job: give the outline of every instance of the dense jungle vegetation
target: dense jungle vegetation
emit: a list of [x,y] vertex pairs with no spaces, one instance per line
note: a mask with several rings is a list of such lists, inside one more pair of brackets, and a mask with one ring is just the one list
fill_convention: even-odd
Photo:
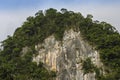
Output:
[[[72,28],[76,31],[80,30],[84,39],[85,40],[89,42],[89,44],[95,47],[95,49],[99,51],[101,60],[104,63],[106,75],[98,74],[97,75],[97,79],[100,80],[116,80],[120,79],[120,35],[114,27],[108,23],[104,22],[94,21],[92,19],[93,16],[89,14],[87,17],[83,17],[80,12],[67,11],[69,10],[62,8],[59,12],[55,9],[51,8],[44,11],[41,10],[36,13],[35,16],[29,16],[26,20],[21,27],[17,28],[13,36],[8,36],[7,40],[2,41],[2,48],[0,51],[0,80],[48,80],[53,80],[56,75],[55,72],[46,70],[44,67],[43,62],[38,65],[34,62],[32,62],[32,55],[36,53],[34,47],[36,44],[41,43],[43,42],[45,38],[53,34],[58,41],[62,41],[63,35],[64,35],[64,31]],[[29,46],[31,49],[28,53],[21,57],[23,47],[27,47],[25,46]],[[92,66],[87,65],[87,69],[85,70],[92,70],[89,68],[95,68]],[[89,59],[88,60],[90,63]],[[98,69],[97,70],[99,73]],[[90,71],[85,71],[88,72]]]

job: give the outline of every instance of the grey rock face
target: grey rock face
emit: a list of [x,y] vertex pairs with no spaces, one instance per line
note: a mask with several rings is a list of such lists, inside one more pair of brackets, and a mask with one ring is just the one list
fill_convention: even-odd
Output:
[[101,67],[102,66],[102,62],[101,64],[98,52],[93,49],[87,42],[82,39],[80,32],[76,32],[71,29],[71,30],[65,32],[64,34],[63,41],[61,42],[56,40],[54,36],[49,36],[51,37],[46,38],[43,44],[39,44],[35,46],[35,48],[38,53],[38,55],[33,57],[33,61],[37,62],[39,64],[40,61],[44,63],[45,64],[47,69],[52,70],[57,72],[57,76],[56,80],[97,80],[95,79],[95,75],[94,71],[93,73],[84,74],[83,70],[82,69],[82,61],[89,57],[90,57],[93,64],[97,66],[97,67]]

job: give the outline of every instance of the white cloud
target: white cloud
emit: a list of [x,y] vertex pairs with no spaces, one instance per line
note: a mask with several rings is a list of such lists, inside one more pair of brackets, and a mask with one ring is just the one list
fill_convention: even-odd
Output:
[[21,11],[0,11],[0,41],[4,40],[7,36],[8,35],[12,35],[16,28],[21,26],[28,16],[32,15],[36,12],[32,10],[33,11],[29,10],[27,11],[23,10],[19,10]]
[[108,5],[110,6],[105,6],[97,7],[94,11],[90,12],[93,14],[95,20],[96,19],[102,21],[103,21],[107,22],[111,24],[115,27],[116,27],[116,28],[120,33],[120,25],[119,20],[120,22],[120,15],[119,17],[120,13],[120,7],[119,9],[120,5],[119,6],[117,5],[111,5],[113,6]]

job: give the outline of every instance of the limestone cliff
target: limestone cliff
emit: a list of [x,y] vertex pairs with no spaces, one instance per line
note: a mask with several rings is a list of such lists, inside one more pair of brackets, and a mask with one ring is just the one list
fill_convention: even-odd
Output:
[[72,30],[65,31],[64,36],[62,41],[57,41],[53,35],[50,36],[44,40],[44,43],[36,45],[35,48],[38,54],[38,55],[33,57],[33,61],[39,63],[39,62],[43,62],[46,66],[46,68],[57,72],[57,76],[56,80],[96,80],[95,77],[95,72],[91,72],[86,74],[84,74],[84,70],[82,68],[82,63],[85,59],[89,57],[94,65],[96,65],[99,69],[102,65],[101,61],[100,63],[99,53],[95,50],[94,51],[93,47],[88,44],[87,41],[84,41],[80,33],[81,32],[75,32],[75,31],[71,29]]

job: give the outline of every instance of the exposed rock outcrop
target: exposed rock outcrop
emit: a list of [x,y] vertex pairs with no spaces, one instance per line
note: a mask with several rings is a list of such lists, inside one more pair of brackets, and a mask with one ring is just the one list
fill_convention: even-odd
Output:
[[46,66],[46,68],[57,72],[57,76],[56,80],[96,80],[95,77],[95,72],[84,74],[84,70],[82,68],[82,63],[86,58],[90,57],[90,58],[93,63],[93,64],[99,68],[103,65],[102,64],[100,61],[99,55],[97,51],[93,49],[93,47],[88,44],[86,40],[85,42],[81,36],[80,32],[75,32],[75,31],[71,29],[72,30],[65,31],[64,36],[62,41],[57,41],[53,35],[45,39],[43,44],[39,44],[35,46],[35,48],[38,53],[38,55],[33,57],[33,61],[37,62],[38,64],[40,61],[43,62]]

